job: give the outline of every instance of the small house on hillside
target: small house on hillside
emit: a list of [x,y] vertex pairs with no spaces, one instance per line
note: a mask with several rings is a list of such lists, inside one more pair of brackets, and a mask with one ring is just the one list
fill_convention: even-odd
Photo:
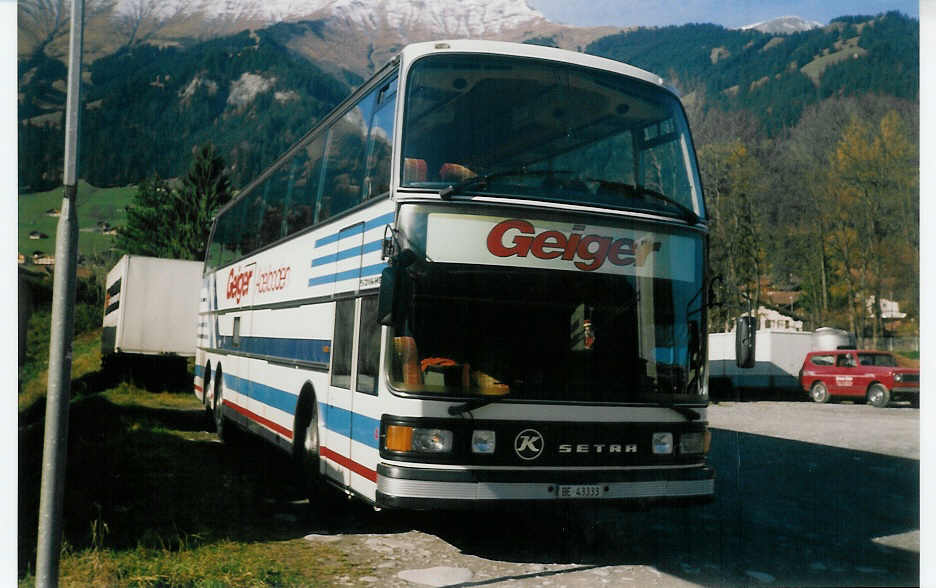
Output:
[[38,265],[45,265],[50,266],[55,264],[54,256],[50,255],[47,255],[40,251],[35,251],[32,257],[33,264]]
[[[760,306],[756,313],[758,320],[758,330],[786,331],[791,332],[803,332],[803,322],[782,314],[782,313],[764,306]],[[734,324],[732,323],[730,330],[734,330]],[[746,313],[742,316],[750,316],[750,313]]]

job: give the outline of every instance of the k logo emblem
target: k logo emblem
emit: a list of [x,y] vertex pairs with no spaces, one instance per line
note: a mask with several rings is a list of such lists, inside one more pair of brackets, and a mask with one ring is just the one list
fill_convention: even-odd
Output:
[[537,458],[542,454],[544,447],[544,438],[538,431],[531,429],[527,429],[522,431],[516,436],[514,444],[515,451],[520,458],[524,460],[533,460]]

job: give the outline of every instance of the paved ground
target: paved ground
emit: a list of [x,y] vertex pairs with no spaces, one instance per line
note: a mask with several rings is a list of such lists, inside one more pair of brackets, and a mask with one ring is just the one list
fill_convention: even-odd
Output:
[[[709,416],[714,436],[710,460],[718,472],[715,502],[699,507],[628,510],[603,506],[583,506],[560,512],[547,507],[536,511],[477,514],[374,512],[353,503],[313,515],[307,540],[334,542],[363,558],[373,571],[363,581],[386,586],[663,586],[704,585],[731,586],[818,586],[917,585],[919,581],[919,410],[898,406],[884,409],[848,404],[817,405],[804,402],[751,402],[713,404]],[[339,585],[347,579],[332,578]]]

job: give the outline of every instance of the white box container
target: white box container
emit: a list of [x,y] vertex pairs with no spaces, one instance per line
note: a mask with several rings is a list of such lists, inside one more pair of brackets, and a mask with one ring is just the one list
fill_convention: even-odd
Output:
[[196,330],[203,262],[124,255],[107,275],[102,337],[102,355],[124,354],[195,356]]
[[708,349],[710,387],[716,388],[728,379],[734,389],[781,392],[793,399],[799,390],[799,371],[807,353],[812,350],[813,336],[811,332],[777,331],[768,330],[757,330],[755,342],[755,367],[748,369],[738,368],[735,363],[735,333],[717,333],[709,334]]

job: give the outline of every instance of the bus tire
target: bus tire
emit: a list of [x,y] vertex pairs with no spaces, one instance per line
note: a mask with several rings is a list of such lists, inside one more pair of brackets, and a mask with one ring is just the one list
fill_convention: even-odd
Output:
[[223,373],[221,367],[218,366],[214,381],[213,405],[212,412],[216,433],[219,439],[224,442],[229,442],[231,436],[229,431],[226,431],[226,420],[223,415]]
[[303,389],[298,403],[294,431],[293,455],[296,473],[299,479],[303,491],[311,503],[315,502],[319,497],[322,484],[320,472],[319,440],[317,406],[315,392],[308,386]]
[[879,383],[874,383],[868,388],[867,395],[867,402],[878,408],[883,408],[888,405],[890,398],[889,392],[885,386]]
[[209,360],[205,365],[204,374],[202,385],[202,400],[205,411],[210,414],[212,413],[212,405],[210,404],[209,393],[210,387],[212,383],[211,372],[211,364]]

